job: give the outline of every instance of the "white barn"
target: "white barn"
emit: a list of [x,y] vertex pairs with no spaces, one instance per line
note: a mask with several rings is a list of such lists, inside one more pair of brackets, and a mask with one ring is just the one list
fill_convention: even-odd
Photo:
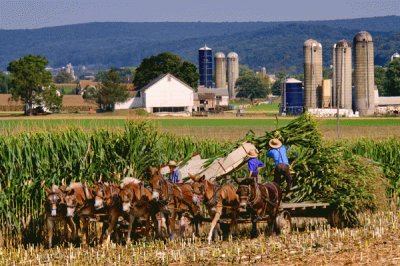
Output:
[[116,104],[115,109],[120,109],[143,108],[148,112],[153,113],[178,113],[191,114],[193,107],[193,98],[194,92],[191,87],[171,74],[163,74],[138,91],[125,103]]

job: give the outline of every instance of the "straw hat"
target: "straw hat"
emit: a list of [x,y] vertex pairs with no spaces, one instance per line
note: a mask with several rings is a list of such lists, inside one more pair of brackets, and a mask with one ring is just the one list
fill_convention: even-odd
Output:
[[269,142],[269,146],[272,148],[278,148],[282,146],[282,144],[280,140],[273,138],[275,139],[271,139]]
[[258,155],[258,151],[255,149],[253,149],[249,151],[247,155],[249,158],[256,158]]
[[170,162],[169,160],[168,166],[175,167],[177,166],[177,163],[176,162],[171,160]]

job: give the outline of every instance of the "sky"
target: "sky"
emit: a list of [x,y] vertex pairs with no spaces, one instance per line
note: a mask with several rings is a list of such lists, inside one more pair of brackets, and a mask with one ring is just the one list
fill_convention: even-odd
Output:
[[210,22],[233,21],[287,21],[310,20],[323,20],[353,18],[395,15],[400,15],[400,0],[143,0],[139,1],[135,0],[0,0],[0,29],[28,29],[91,22],[187,22],[196,21]]

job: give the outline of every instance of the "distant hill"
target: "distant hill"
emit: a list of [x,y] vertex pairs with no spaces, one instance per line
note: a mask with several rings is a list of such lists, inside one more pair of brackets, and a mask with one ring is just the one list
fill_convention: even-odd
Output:
[[372,34],[376,45],[375,54],[376,64],[386,64],[391,54],[400,49],[400,16],[394,16],[383,17],[344,20],[287,22],[241,22],[205,23],[201,22],[181,23],[92,23],[28,30],[0,30],[0,69],[5,69],[10,61],[29,53],[42,55],[48,58],[51,66],[56,67],[63,66],[70,62],[74,65],[96,65],[101,68],[138,65],[144,57],[164,51],[169,51],[180,55],[197,65],[197,49],[206,43],[216,51],[230,52],[235,51],[239,53],[241,64],[246,64],[253,68],[264,66],[270,71],[284,70],[297,73],[302,71],[302,44],[308,38],[313,38],[322,42],[324,50],[324,64],[329,65],[331,61],[331,48],[334,42],[344,38],[350,40],[359,30],[369,30]]

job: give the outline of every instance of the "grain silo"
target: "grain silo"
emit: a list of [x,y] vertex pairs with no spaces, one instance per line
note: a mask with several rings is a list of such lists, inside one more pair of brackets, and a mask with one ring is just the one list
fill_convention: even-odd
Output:
[[375,110],[374,75],[374,50],[372,36],[367,32],[363,31],[356,34],[353,41],[354,53],[354,60],[355,84],[355,110],[359,112],[360,116],[364,116],[373,115]]
[[337,108],[352,110],[352,47],[351,43],[345,40],[341,40],[333,46],[333,102],[333,106]]
[[235,90],[236,82],[239,77],[239,59],[238,54],[234,52],[230,52],[227,56],[228,62],[228,69],[227,73],[228,77],[228,87],[229,97],[230,99],[234,98],[236,94]]
[[318,42],[312,39],[308,39],[310,40],[305,41],[303,46],[304,56],[304,88],[305,92],[304,105],[306,109],[318,108],[321,101],[317,95],[321,95],[323,75],[322,56],[322,45]]
[[227,76],[226,67],[226,59],[224,53],[220,52],[219,52],[215,54],[214,58],[215,72],[215,76],[216,88],[226,88],[226,74]]
[[303,113],[304,99],[303,91],[302,82],[293,78],[289,78],[284,80],[281,84],[281,95],[280,114],[293,115],[299,115]]
[[212,80],[213,71],[212,50],[212,49],[206,46],[205,44],[205,46],[199,49],[199,66],[200,82],[200,86],[204,86],[208,88],[212,87],[213,78]]

